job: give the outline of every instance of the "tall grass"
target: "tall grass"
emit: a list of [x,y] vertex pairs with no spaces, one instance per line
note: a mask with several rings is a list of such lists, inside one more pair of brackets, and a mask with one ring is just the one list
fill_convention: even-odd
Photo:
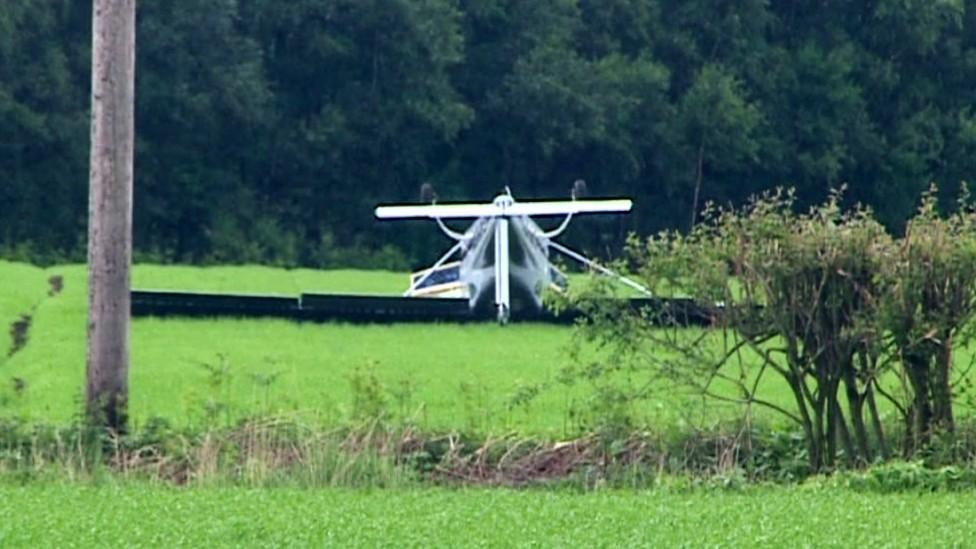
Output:
[[410,439],[409,431],[393,429],[375,422],[338,429],[321,429],[297,416],[258,418],[246,421],[233,428],[177,431],[159,419],[131,436],[93,435],[92,430],[79,424],[58,428],[42,425],[0,423],[0,477],[30,480],[49,478],[72,481],[96,480],[107,475],[122,479],[155,481],[184,486],[237,486],[260,487],[285,485],[307,487],[401,487],[416,484],[416,472],[400,462],[399,444]]
[[[71,481],[96,481],[106,478],[147,481],[183,486],[316,487],[389,488],[425,485],[558,486],[588,490],[606,487],[642,488],[673,484],[673,479],[684,478],[693,485],[740,485],[756,482],[797,483],[811,477],[801,440],[794,434],[765,430],[726,429],[707,432],[632,432],[618,439],[595,433],[568,440],[554,440],[514,435],[479,437],[457,432],[430,433],[380,418],[350,422],[341,428],[325,427],[314,416],[296,415],[256,417],[231,426],[211,426],[200,430],[176,429],[158,418],[125,436],[98,435],[78,424],[60,427],[0,421],[0,478],[26,481],[48,478]],[[965,425],[955,441],[933,449],[926,458],[908,465],[874,464],[866,473],[846,473],[844,482],[859,488],[885,490],[976,487],[976,425]],[[951,450],[951,461],[937,452]]]

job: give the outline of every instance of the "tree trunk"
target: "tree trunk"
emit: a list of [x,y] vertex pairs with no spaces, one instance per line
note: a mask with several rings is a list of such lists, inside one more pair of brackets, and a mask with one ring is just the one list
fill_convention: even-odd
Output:
[[932,412],[930,394],[929,359],[925,354],[919,355],[909,355],[905,357],[905,366],[913,392],[910,420],[911,428],[907,430],[912,438],[907,441],[910,456],[929,443],[932,432]]
[[840,452],[839,442],[844,451],[844,460],[847,467],[853,466],[856,453],[847,428],[846,421],[837,398],[840,383],[835,379],[829,379],[822,386],[826,392],[827,443],[830,465],[834,465],[836,457]]
[[874,381],[866,387],[866,399],[869,409],[875,435],[877,439],[880,453],[883,460],[888,460],[890,457],[890,451],[887,444],[886,437],[877,406],[873,385]]
[[936,428],[950,433],[954,432],[954,418],[952,404],[951,374],[952,370],[952,350],[953,342],[951,333],[943,334],[942,346],[940,346],[935,366],[935,373],[931,390],[933,399],[933,422]]
[[701,188],[703,179],[704,157],[704,153],[705,143],[703,138],[700,143],[698,150],[696,168],[696,172],[692,204],[690,230],[693,229],[697,221],[697,214]]
[[810,403],[813,410],[814,428],[814,437],[817,441],[819,451],[817,473],[832,468],[834,464],[832,450],[829,442],[829,438],[826,427],[826,411],[824,394],[822,392]]
[[[848,468],[852,468],[855,464],[857,459],[857,451],[854,445],[844,414],[837,397],[836,390],[832,396],[831,401],[831,405],[834,410],[833,418],[836,423],[837,433],[843,446],[845,463]],[[835,386],[835,390],[840,388]]]
[[872,458],[867,427],[864,421],[864,406],[866,399],[866,392],[870,390],[870,386],[868,386],[863,394],[858,389],[856,377],[853,372],[847,371],[845,374],[844,384],[852,424],[857,445],[857,449],[862,463],[866,463],[870,462]]
[[822,447],[820,438],[815,434],[814,427],[814,423],[810,416],[810,412],[802,389],[800,385],[802,382],[797,375],[789,374],[786,376],[789,385],[793,393],[802,422],[802,426],[807,445],[808,457],[808,461],[812,471],[817,472],[821,470]]
[[89,418],[116,431],[123,431],[126,425],[128,385],[133,158],[134,134],[135,0],[95,0],[93,7],[92,80],[89,218],[89,304],[86,409]]

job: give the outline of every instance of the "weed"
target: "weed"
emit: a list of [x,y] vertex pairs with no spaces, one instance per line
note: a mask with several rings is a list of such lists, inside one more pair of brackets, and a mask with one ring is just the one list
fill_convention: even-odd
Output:
[[417,410],[414,406],[414,397],[417,390],[417,386],[415,381],[409,377],[401,377],[389,391],[396,406],[398,417],[402,422],[407,423],[414,419],[414,415]]
[[462,424],[466,432],[480,432],[484,430],[488,422],[489,414],[486,395],[483,384],[464,380],[458,383],[457,397],[463,410]]
[[[263,400],[262,405],[262,409],[264,413],[271,413],[271,397],[272,387],[281,377],[285,372],[281,370],[275,370],[268,373],[254,373],[250,374],[250,378],[261,391]],[[268,365],[275,366],[277,362],[267,357],[265,361]]]
[[217,353],[215,362],[199,362],[198,366],[206,372],[206,383],[210,391],[201,404],[201,408],[205,425],[214,425],[222,415],[229,423],[230,419],[230,408],[228,404],[229,399],[230,383],[232,376],[232,370],[230,361],[226,353]]
[[346,376],[349,382],[352,401],[350,413],[350,420],[361,420],[382,417],[386,415],[386,409],[387,405],[384,386],[377,376],[375,370],[375,363],[370,363],[364,368],[356,368]]

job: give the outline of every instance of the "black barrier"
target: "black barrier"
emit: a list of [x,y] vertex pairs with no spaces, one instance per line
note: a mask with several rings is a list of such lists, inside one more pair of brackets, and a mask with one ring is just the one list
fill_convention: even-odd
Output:
[[300,297],[260,295],[210,294],[191,292],[181,292],[134,290],[131,294],[131,311],[133,316],[240,317],[273,317],[297,320],[326,321],[330,320],[367,323],[418,322],[465,322],[479,319],[471,312],[467,299],[435,298],[414,298],[387,296],[304,294]]
[[[466,322],[495,320],[493,311],[478,311],[470,309],[468,300],[463,298],[429,298],[333,294],[304,294],[296,298],[283,296],[261,295],[207,294],[202,293],[134,290],[131,294],[132,300],[131,312],[134,316],[243,317],[272,317],[311,321],[340,321],[358,323],[429,322]],[[632,310],[641,310],[649,321],[662,325],[707,326],[714,322],[713,314],[689,299],[636,298],[628,300]],[[546,309],[535,312],[523,310],[514,314],[512,320],[568,324],[575,322],[581,315],[580,311],[566,310],[558,313]]]
[[479,319],[471,312],[468,300],[463,298],[425,298],[390,296],[377,296],[330,294],[303,294],[300,299],[303,318],[311,320],[339,320],[353,322],[374,322],[378,323],[401,322],[465,322]]
[[266,317],[296,318],[301,312],[299,299],[295,297],[263,295],[207,294],[203,293],[135,290],[131,292],[131,311],[134,316],[191,316],[195,317],[218,316]]

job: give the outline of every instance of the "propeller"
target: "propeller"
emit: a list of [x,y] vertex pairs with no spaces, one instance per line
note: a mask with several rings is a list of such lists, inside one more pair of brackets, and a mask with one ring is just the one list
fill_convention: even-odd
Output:
[[437,195],[432,184],[428,182],[424,182],[420,188],[420,203],[430,203],[432,204],[436,203]]
[[571,192],[571,196],[574,200],[578,198],[583,198],[588,195],[588,191],[586,182],[582,179],[578,179],[574,181],[573,186]]

